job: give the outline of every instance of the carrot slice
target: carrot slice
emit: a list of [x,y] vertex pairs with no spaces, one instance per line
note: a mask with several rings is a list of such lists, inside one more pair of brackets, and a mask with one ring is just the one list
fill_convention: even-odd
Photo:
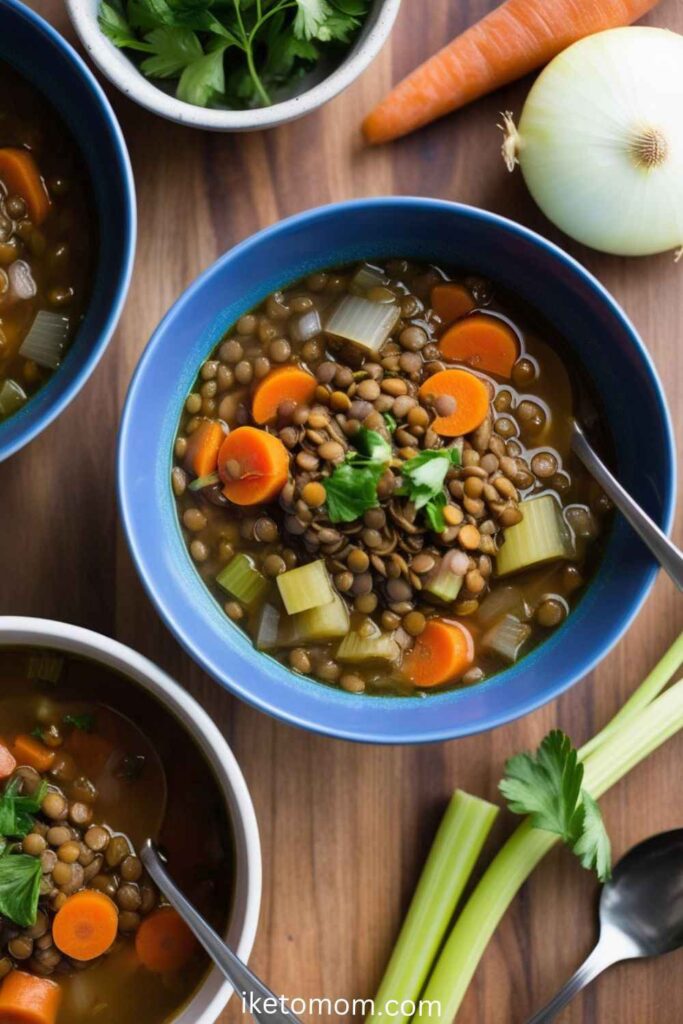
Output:
[[18,763],[32,767],[39,772],[48,772],[55,759],[55,751],[48,749],[42,742],[27,734],[21,734],[16,737],[12,752]]
[[16,760],[7,746],[2,742],[0,742],[0,780],[5,779],[12,775],[16,767]]
[[264,430],[245,425],[229,433],[223,441],[218,458],[218,471],[224,485],[223,492],[228,499],[239,505],[253,505],[273,501],[287,481],[289,470],[289,453],[280,439]]
[[432,425],[434,430],[443,436],[452,437],[469,433],[481,424],[486,417],[489,407],[489,394],[486,384],[481,379],[465,370],[451,369],[438,372],[427,379],[420,388],[419,393],[421,397],[449,396],[455,400],[455,407],[452,413],[436,417]]
[[198,947],[194,935],[176,911],[170,907],[161,907],[144,919],[136,934],[135,947],[140,962],[151,971],[158,973],[165,973],[179,970],[186,965]]
[[39,977],[14,969],[4,980],[0,986],[0,1024],[55,1024],[62,996],[61,987],[56,983],[48,979]]
[[52,930],[53,939],[58,949],[65,955],[82,962],[93,960],[107,951],[115,940],[118,928],[118,911],[112,900],[103,893],[92,890],[82,890],[69,897],[54,918]]
[[284,366],[273,370],[258,384],[254,392],[252,403],[252,415],[255,423],[266,424],[275,418],[279,405],[285,401],[293,401],[297,404],[304,404],[312,400],[317,384],[316,379],[309,373],[296,366]]
[[10,195],[18,195],[26,202],[31,219],[38,226],[45,220],[51,205],[48,193],[34,158],[28,151],[16,148],[0,148],[0,178]]
[[432,687],[456,679],[464,673],[472,663],[474,656],[474,645],[472,637],[468,630],[459,623],[438,619],[430,619],[423,632],[416,640],[414,647],[407,654],[403,664],[403,670],[417,688]]
[[475,314],[457,322],[439,340],[439,348],[444,357],[453,360],[467,363],[473,367],[506,378],[510,378],[513,366],[519,355],[519,342],[514,330],[502,319],[486,314]]
[[216,470],[219,451],[225,437],[224,429],[218,421],[206,420],[200,424],[194,432],[188,437],[186,452],[183,460],[186,469],[199,477],[204,477]]
[[476,304],[471,293],[465,286],[455,283],[442,283],[434,286],[431,291],[431,305],[444,324],[449,325],[473,310]]

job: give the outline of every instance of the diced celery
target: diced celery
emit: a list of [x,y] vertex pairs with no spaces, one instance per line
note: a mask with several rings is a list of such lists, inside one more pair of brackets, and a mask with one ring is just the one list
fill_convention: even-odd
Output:
[[349,629],[349,614],[347,606],[342,598],[338,593],[334,592],[332,600],[324,605],[309,609],[293,616],[295,631],[300,640],[314,642],[345,637]]
[[39,653],[29,656],[26,674],[28,679],[57,683],[60,679],[64,666],[64,658],[59,655],[48,653]]
[[268,581],[255,567],[251,558],[243,552],[236,555],[216,577],[216,581],[220,587],[246,606],[256,603],[265,593],[268,587]]
[[531,628],[528,624],[521,622],[515,615],[507,614],[502,618],[482,637],[482,647],[495,652],[511,663],[515,662],[523,645],[531,634]]
[[264,604],[260,614],[255,643],[258,650],[268,651],[295,646],[304,638],[297,633],[296,616],[289,616],[285,611],[280,601],[274,602],[268,601]]
[[521,620],[529,617],[530,609],[521,590],[517,586],[510,585],[496,587],[481,603],[477,612],[477,623],[486,629],[507,615],[513,615]]
[[357,295],[363,295],[372,288],[385,285],[388,279],[381,269],[370,264],[364,263],[358,269],[351,280],[350,285],[350,290]]
[[375,353],[379,352],[391,333],[400,315],[399,306],[394,303],[378,303],[353,295],[347,295],[337,304],[327,322],[325,330],[330,334],[358,345]]
[[519,523],[503,530],[504,541],[496,557],[496,568],[498,576],[503,576],[559,559],[571,559],[574,553],[572,535],[564,520],[559,502],[552,494],[543,494],[523,501],[518,506],[524,517]]
[[5,379],[0,385],[0,418],[9,416],[17,411],[27,400],[27,396],[21,387],[12,379]]
[[32,360],[40,365],[54,370],[59,366],[65,349],[70,327],[69,318],[51,311],[39,310],[19,350],[19,354],[26,359]]
[[206,487],[215,485],[220,479],[217,472],[212,472],[205,476],[199,477],[190,482],[188,486],[188,490],[195,491],[200,490]]
[[287,571],[277,577],[277,583],[286,611],[291,615],[327,604],[333,600],[333,590],[324,561],[318,560]]
[[386,661],[390,663],[396,663],[400,656],[400,649],[398,644],[391,634],[383,633],[378,629],[369,636],[361,636],[359,632],[354,630],[348,633],[337,650],[337,658],[341,661],[354,664],[361,664],[367,661]]
[[469,559],[464,551],[449,551],[430,572],[424,584],[424,591],[445,602],[451,602],[455,600],[462,586],[463,580],[469,568]]

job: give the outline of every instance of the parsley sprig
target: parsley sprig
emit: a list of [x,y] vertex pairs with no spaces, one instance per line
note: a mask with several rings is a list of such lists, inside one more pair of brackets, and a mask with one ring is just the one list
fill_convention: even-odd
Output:
[[370,0],[102,0],[99,9],[100,29],[117,47],[145,55],[139,65],[142,72],[151,79],[177,79],[176,95],[181,100],[199,106],[224,106],[237,109],[271,105],[274,91],[290,87],[307,72],[331,49],[348,46],[369,10]]
[[22,854],[17,842],[30,832],[35,822],[34,816],[39,810],[48,788],[46,783],[42,782],[35,793],[29,796],[19,794],[19,779],[12,779],[0,797],[0,918],[5,917],[21,927],[31,926],[36,922],[42,868],[40,858]]
[[450,468],[460,466],[460,451],[457,446],[433,451],[431,450],[421,452],[402,466],[401,471],[404,483],[395,493],[410,497],[418,511],[423,509],[430,529],[436,532],[441,532],[446,528],[442,510],[447,502],[444,487],[445,478]]
[[330,477],[323,482],[325,488],[328,517],[332,523],[355,521],[367,510],[378,506],[377,486],[391,458],[391,445],[377,432],[362,426],[353,437],[353,444],[356,450],[347,454],[345,461],[334,470]]
[[527,753],[516,755],[507,761],[505,776],[498,787],[514,813],[531,816],[533,826],[559,835],[577,856],[584,867],[595,871],[600,881],[605,881],[611,877],[611,846],[598,805],[582,787],[584,768],[569,738],[560,730],[553,730],[544,739],[535,754]]

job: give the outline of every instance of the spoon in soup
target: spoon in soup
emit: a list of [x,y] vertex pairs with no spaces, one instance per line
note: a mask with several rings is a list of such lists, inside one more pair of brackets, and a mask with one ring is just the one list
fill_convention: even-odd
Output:
[[683,591],[683,554],[634,500],[615,478],[590,444],[579,424],[573,420],[571,440],[571,448],[651,552],[679,589]]
[[605,969],[624,960],[658,956],[675,950],[683,946],[683,828],[657,835],[635,846],[621,859],[614,869],[612,879],[604,885],[600,899],[600,937],[597,945],[584,963],[554,998],[526,1024],[548,1024],[567,1003]]
[[[243,1001],[243,1006],[259,1024],[301,1024],[298,1018],[287,1008],[285,999],[277,996],[249,969],[197,911],[173,882],[166,869],[164,861],[154,842],[148,838],[142,845],[139,855],[145,868],[159,889],[190,928],[201,945]],[[268,1008],[268,1013],[264,1008],[264,1003]]]

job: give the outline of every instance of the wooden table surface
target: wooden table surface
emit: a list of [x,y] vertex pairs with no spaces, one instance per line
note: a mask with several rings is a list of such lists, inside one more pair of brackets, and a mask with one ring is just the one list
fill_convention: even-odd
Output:
[[[473,739],[426,747],[384,748],[331,741],[277,723],[226,694],[187,658],[162,624],[138,581],[116,517],[114,460],[117,422],[132,371],[153,328],[181,291],[222,252],[257,229],[312,205],[367,195],[422,194],[471,203],[511,216],[563,245],[587,265],[616,296],[645,338],[664,381],[678,436],[683,429],[683,384],[679,336],[683,315],[682,270],[668,255],[638,261],[604,257],[573,244],[551,226],[529,200],[520,176],[508,176],[499,158],[498,111],[520,110],[530,82],[521,82],[402,142],[370,152],[359,146],[358,118],[393,81],[490,8],[496,0],[405,0],[391,42],[360,81],[314,116],[265,134],[221,135],[194,131],[157,119],[106,86],[128,141],[138,186],[139,236],[134,278],[122,321],[105,357],[81,395],[53,426],[20,455],[0,466],[0,612],[62,619],[114,636],[156,661],[195,694],[223,730],[245,772],[260,823],[264,861],[263,909],[252,964],[276,990],[292,996],[350,998],[373,995],[446,801],[456,786],[494,800],[505,757],[537,743],[553,725],[565,729],[579,745],[611,716],[681,630],[683,605],[669,580],[660,577],[628,636],[593,673],[560,699],[521,721]],[[457,1019],[460,1024],[521,1024],[574,969],[595,940],[595,884],[568,853],[556,849],[533,875],[495,935]],[[682,953],[658,961],[615,968],[566,1011],[562,1020],[576,1024],[680,1024],[683,1001]],[[681,825],[682,734],[660,750],[601,801],[617,855],[653,832]],[[665,0],[648,22],[683,31],[683,5]],[[73,38],[60,0],[31,0],[31,5]],[[512,817],[503,814],[491,846],[512,828]],[[243,1016],[235,1000],[220,1019],[233,1023]]]

